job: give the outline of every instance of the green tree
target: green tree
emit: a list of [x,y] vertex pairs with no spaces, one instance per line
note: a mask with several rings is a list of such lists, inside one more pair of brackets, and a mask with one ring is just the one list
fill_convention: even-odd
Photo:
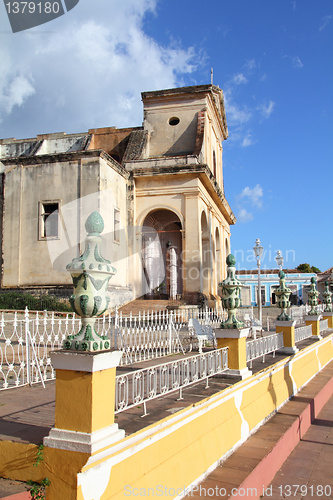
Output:
[[313,266],[311,266],[307,263],[302,263],[296,267],[297,270],[303,273],[317,273],[321,272],[317,267]]

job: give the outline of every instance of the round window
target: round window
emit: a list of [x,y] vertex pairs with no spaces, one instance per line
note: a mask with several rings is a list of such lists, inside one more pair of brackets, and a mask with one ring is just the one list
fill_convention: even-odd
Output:
[[173,117],[169,119],[169,125],[174,126],[178,125],[180,121],[181,120],[177,117]]

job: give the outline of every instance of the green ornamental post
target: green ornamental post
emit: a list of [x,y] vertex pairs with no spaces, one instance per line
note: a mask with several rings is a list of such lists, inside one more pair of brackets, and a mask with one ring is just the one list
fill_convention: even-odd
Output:
[[240,288],[242,285],[241,281],[238,280],[235,275],[236,270],[235,265],[236,261],[234,256],[231,254],[229,254],[226,260],[227,266],[227,278],[220,284],[221,288],[221,295],[222,303],[224,308],[228,309],[228,317],[226,321],[221,323],[220,329],[240,329],[244,327],[244,323],[238,320],[236,316],[237,314],[237,309],[240,305]]
[[66,268],[71,275],[74,286],[74,293],[70,298],[70,302],[73,309],[82,319],[82,327],[77,335],[69,335],[63,345],[64,349],[89,352],[97,352],[110,349],[110,341],[106,336],[98,334],[95,329],[95,325],[96,317],[102,314],[107,310],[110,299],[106,294],[108,283],[111,277],[115,274],[116,270],[111,265],[110,261],[102,257],[101,252],[101,246],[102,238],[100,235],[104,228],[104,223],[103,219],[99,213],[95,211],[89,215],[86,221],[85,226],[87,233],[85,244],[85,252],[79,257],[74,259]]
[[325,284],[325,290],[322,295],[323,295],[323,301],[325,305],[325,306],[324,312],[332,312],[332,293],[329,289],[329,283],[326,279]]
[[308,296],[309,298],[308,303],[311,307],[311,309],[308,314],[309,315],[317,315],[318,298],[319,294],[319,293],[316,288],[316,281],[315,277],[311,277],[311,288],[309,292],[308,291]]
[[279,321],[291,321],[290,317],[285,310],[291,306],[289,298],[292,290],[286,286],[285,279],[285,274],[281,269],[279,272],[280,285],[275,291],[277,298],[277,307],[281,308],[281,312],[276,319]]

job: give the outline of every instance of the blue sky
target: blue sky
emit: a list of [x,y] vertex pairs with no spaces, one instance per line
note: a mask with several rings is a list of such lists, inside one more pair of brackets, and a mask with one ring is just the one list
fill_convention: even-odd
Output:
[[285,266],[292,268],[305,261],[324,270],[333,265],[332,195],[333,81],[333,5],[331,0],[252,0],[212,0],[208,3],[185,0],[99,0],[95,2],[80,0],[79,4],[67,14],[45,25],[15,34],[11,33],[4,6],[0,4],[0,137],[32,137],[40,133],[64,131],[68,133],[85,131],[90,128],[108,126],[136,126],[142,123],[141,91],[179,86],[210,83],[210,68],[214,67],[214,83],[224,89],[229,137],[224,143],[224,180],[226,196],[238,220],[232,228],[231,244],[240,268],[253,268],[252,248],[256,238],[260,238],[266,251],[263,261],[264,268],[276,267],[275,254],[279,248],[285,257]]

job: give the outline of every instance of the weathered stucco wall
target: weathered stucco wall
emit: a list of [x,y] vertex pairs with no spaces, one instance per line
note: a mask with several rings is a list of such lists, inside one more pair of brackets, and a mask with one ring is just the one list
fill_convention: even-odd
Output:
[[[5,204],[3,246],[4,261],[3,286],[5,287],[71,284],[71,279],[66,269],[66,265],[83,250],[83,244],[86,233],[84,225],[87,217],[93,210],[100,210],[106,223],[105,234],[113,235],[113,208],[118,206],[126,218],[126,180],[108,166],[105,161],[96,156],[91,158],[82,158],[76,161],[44,163],[35,165],[16,166],[7,170],[5,184]],[[52,239],[40,239],[40,202],[60,202],[59,237]],[[116,261],[127,255],[126,237],[120,245],[109,238],[107,242],[109,246],[105,251],[105,255]],[[123,261],[120,265],[120,273],[114,280],[114,284],[126,284],[126,266]],[[122,225],[127,226],[126,219]]]

